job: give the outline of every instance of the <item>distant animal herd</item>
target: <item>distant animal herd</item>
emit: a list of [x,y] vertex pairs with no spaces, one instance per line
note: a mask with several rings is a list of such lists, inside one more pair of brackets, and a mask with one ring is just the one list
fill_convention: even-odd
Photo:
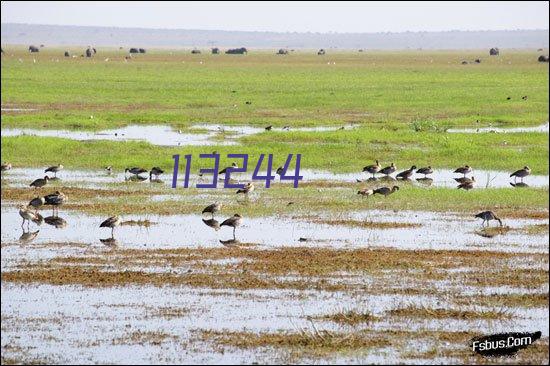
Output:
[[[244,47],[228,49],[224,52],[227,54],[247,54],[248,50]],[[81,56],[82,57],[93,57],[97,52],[96,48],[89,45]],[[129,54],[145,54],[147,49],[143,48],[133,47],[129,49]],[[31,53],[38,53],[44,46],[43,44],[38,47],[31,44],[27,50]],[[500,56],[500,51],[498,47],[494,47],[489,50],[489,56]],[[287,55],[289,54],[289,50],[285,48],[281,48],[275,53],[278,55]],[[537,60],[540,62],[549,62],[550,59],[548,55],[540,55]],[[210,49],[212,54],[220,54],[220,50],[217,46]],[[321,56],[326,54],[325,49],[318,49],[317,55]],[[201,54],[201,50],[196,48],[191,51],[192,54]],[[71,57],[70,51],[64,51],[64,57]],[[479,58],[474,60],[474,63],[482,63]],[[460,63],[465,65],[471,63],[465,60]],[[365,52],[362,48],[357,52]],[[126,59],[130,59],[132,56],[126,56]],[[543,49],[536,50],[540,53]],[[3,48],[0,53],[4,54]],[[291,49],[290,52],[294,52],[294,49]],[[123,46],[118,49],[123,49]]]

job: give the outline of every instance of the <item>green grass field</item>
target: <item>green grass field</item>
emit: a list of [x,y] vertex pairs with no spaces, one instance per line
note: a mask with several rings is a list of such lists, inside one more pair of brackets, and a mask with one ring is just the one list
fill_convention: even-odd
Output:
[[[266,51],[253,51],[248,55],[192,55],[187,51],[154,50],[125,62],[123,50],[102,50],[92,59],[62,57],[63,49],[46,49],[38,54],[29,54],[21,48],[5,48],[6,54],[2,56],[2,107],[38,108],[32,112],[2,112],[2,127],[19,127],[97,130],[132,124],[166,124],[183,129],[194,123],[216,123],[253,126],[340,126],[351,123],[358,125],[356,129],[347,131],[278,133],[274,131],[242,138],[242,146],[219,146],[168,148],[139,143],[116,143],[104,141],[81,143],[56,138],[2,137],[2,160],[21,166],[38,166],[55,163],[61,158],[71,167],[96,168],[109,164],[119,168],[131,165],[171,165],[173,152],[195,154],[215,149],[221,153],[273,153],[283,159],[290,152],[303,154],[303,167],[352,172],[376,159],[387,162],[394,161],[401,167],[414,164],[450,168],[469,163],[477,168],[513,170],[528,164],[535,174],[548,174],[548,135],[533,133],[501,134],[454,134],[442,132],[448,127],[519,126],[538,125],[548,120],[548,65],[536,61],[536,51],[504,51],[500,57],[490,57],[483,51],[336,52],[321,56],[303,50],[283,57]],[[481,57],[481,64],[461,65],[462,60],[471,61]]]

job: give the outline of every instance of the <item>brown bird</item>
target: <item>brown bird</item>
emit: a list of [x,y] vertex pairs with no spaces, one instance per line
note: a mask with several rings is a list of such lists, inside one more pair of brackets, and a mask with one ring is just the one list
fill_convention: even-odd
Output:
[[38,213],[33,211],[27,207],[23,206],[25,205],[20,205],[19,208],[19,214],[23,219],[21,226],[22,228],[26,220],[27,222],[27,230],[29,227],[30,221],[32,221],[38,225],[42,225],[43,217]]
[[233,236],[235,240],[235,233],[236,227],[240,226],[242,223],[242,216],[239,214],[233,214],[235,215],[227,219],[220,224],[220,228],[222,226],[228,226],[233,227]]
[[414,165],[409,169],[404,171],[397,174],[396,177],[397,179],[408,180],[413,174],[416,169],[416,166]]
[[114,217],[110,217],[101,223],[99,227],[104,227],[111,228],[112,230],[112,238],[114,235],[114,228],[121,225],[122,221],[121,220],[118,216],[112,216]]
[[356,193],[360,195],[368,198],[370,196],[374,194],[374,191],[372,189],[368,189],[367,188],[360,190]]
[[250,182],[246,184],[243,189],[238,189],[236,193],[238,193],[236,194],[242,193],[246,195],[251,192],[255,190],[254,183],[252,182]]
[[371,173],[374,179],[376,173],[378,173],[381,169],[381,167],[378,160],[376,160],[376,164],[365,166],[362,171],[365,172]]
[[386,197],[391,194],[399,190],[399,188],[398,186],[394,186],[390,189],[389,187],[384,187],[378,188],[373,191],[373,195],[376,194],[380,194],[385,196]]
[[503,226],[501,219],[500,219],[491,211],[483,211],[483,212],[476,214],[475,217],[483,219],[482,223],[482,227],[487,221],[487,226],[489,226],[489,222],[490,220],[494,220],[498,221],[501,227]]
[[380,170],[380,174],[381,173],[385,175],[388,176],[396,171],[396,167],[393,162],[391,165]]
[[31,187],[38,188],[45,186],[50,179],[48,176],[44,176],[44,178],[40,178],[33,181],[30,185]]
[[465,166],[457,168],[454,172],[455,173],[463,174],[465,178],[467,176],[465,175],[472,172],[472,168],[468,165],[465,165]]
[[4,171],[11,170],[12,168],[12,164],[10,163],[5,163],[0,165],[2,173]]
[[516,171],[510,175],[510,177],[514,177],[514,182],[516,182],[517,178],[517,177],[521,178],[521,182],[523,182],[523,178],[531,174],[531,169],[527,166],[523,167],[525,168]]
[[209,205],[203,209],[202,214],[207,213],[211,213],[212,217],[213,219],[214,217],[214,213],[215,213],[221,210],[222,206],[222,204],[220,203],[214,203]]
[[475,184],[475,180],[472,181],[459,184],[457,188],[460,189],[469,190],[473,189]]
[[431,166],[427,166],[429,167],[424,167],[417,170],[416,173],[419,174],[423,174],[425,179],[426,177],[426,176],[433,173]]

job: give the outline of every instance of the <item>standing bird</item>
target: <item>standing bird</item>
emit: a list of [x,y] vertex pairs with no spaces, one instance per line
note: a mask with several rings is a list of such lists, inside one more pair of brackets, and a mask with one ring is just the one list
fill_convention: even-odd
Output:
[[432,166],[427,166],[429,167],[424,167],[417,170],[416,173],[419,174],[423,174],[425,179],[427,176],[427,175],[434,173],[431,167]]
[[4,171],[11,170],[12,168],[12,164],[10,163],[5,163],[0,165],[2,173]]
[[137,167],[133,167],[131,168],[127,168],[125,169],[125,173],[130,172],[132,174],[137,175],[148,172],[146,171],[148,170],[141,168]]
[[397,174],[396,178],[399,179],[405,180],[409,180],[410,178],[413,174],[416,169],[416,166],[414,165],[409,169],[404,171]]
[[149,176],[150,174],[150,180],[152,176],[153,175],[157,176],[156,177],[157,180],[159,176],[160,175],[164,173],[164,172],[161,168],[157,167],[153,167],[150,171]]
[[273,126],[271,125],[264,128],[266,129],[264,130],[271,131]]
[[29,203],[28,206],[32,206],[35,210],[36,211],[42,206],[45,204],[45,199],[46,198],[37,196],[38,197],[33,198]]
[[380,170],[380,173],[385,175],[388,176],[396,171],[396,166],[392,162],[391,165]]
[[367,188],[360,190],[356,193],[364,197],[368,197],[374,194],[374,191],[372,189],[368,189]]
[[376,164],[365,166],[362,171],[365,172],[371,173],[373,178],[374,178],[376,173],[378,173],[381,169],[381,167],[378,160],[376,160]]
[[53,172],[54,173],[54,177],[56,177],[57,172],[58,172],[64,168],[63,165],[59,164],[58,165],[52,166],[46,169],[45,168],[45,173],[49,172]]
[[284,170],[282,166],[279,166],[276,171],[276,174],[280,176],[284,173]]
[[220,224],[220,228],[222,226],[228,226],[233,227],[233,236],[235,240],[235,229],[242,224],[242,216],[239,214],[233,214],[235,215],[227,219]]
[[510,177],[514,177],[514,183],[516,182],[517,178],[517,177],[521,178],[521,182],[523,182],[523,178],[531,174],[531,169],[527,166],[523,167],[525,168],[516,171],[510,175]]
[[106,170],[107,174],[111,174],[112,172],[112,166],[108,166],[106,167],[105,168],[105,172]]
[[489,221],[492,220],[497,220],[502,228],[503,225],[501,219],[500,219],[491,211],[483,211],[483,212],[476,214],[475,217],[483,219],[482,223],[482,227],[487,221],[487,226],[489,226]]
[[43,177],[45,178],[40,178],[33,181],[30,185],[31,187],[40,188],[46,185],[48,181],[51,179],[47,176]]
[[122,222],[119,216],[113,216],[111,217],[110,217],[101,223],[99,227],[104,227],[111,228],[112,230],[112,238],[114,235],[114,228],[121,225]]
[[220,203],[214,203],[209,205],[203,209],[202,214],[207,213],[211,213],[212,217],[212,220],[214,217],[214,213],[215,213],[221,210],[222,206],[222,204]]
[[[226,174],[227,170],[228,169],[231,167],[227,167],[225,168],[220,171],[219,170],[219,174]],[[237,163],[233,162],[231,165],[232,168],[238,168],[238,167]]]
[[66,195],[59,191],[56,191],[55,193],[44,196],[45,205],[51,205],[55,214],[56,210],[56,209],[66,201]]
[[376,194],[380,194],[385,196],[385,197],[399,190],[399,188],[398,186],[394,186],[390,189],[389,187],[383,187],[376,189],[373,191],[373,195]]
[[465,178],[467,176],[465,175],[472,172],[472,168],[468,165],[465,165],[465,166],[457,168],[454,172],[455,173],[463,174]]
[[30,221],[32,221],[38,225],[42,225],[43,217],[38,213],[33,211],[27,207],[23,206],[25,205],[20,205],[19,208],[19,213],[23,220],[21,225],[22,229],[26,220],[27,222],[27,228],[28,230],[29,226]]
[[255,190],[254,183],[252,182],[250,182],[246,184],[243,189],[238,189],[236,193],[238,193],[236,194],[242,193],[246,195],[251,192]]

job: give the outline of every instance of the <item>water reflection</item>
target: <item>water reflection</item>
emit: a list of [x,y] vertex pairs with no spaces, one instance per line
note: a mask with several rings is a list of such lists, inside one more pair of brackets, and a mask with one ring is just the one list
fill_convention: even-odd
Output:
[[421,184],[428,186],[431,186],[434,180],[431,178],[426,177],[424,178],[418,178],[415,180]]
[[113,237],[108,237],[110,238],[100,239],[99,239],[101,243],[107,246],[111,247],[118,246],[118,241]]
[[510,184],[512,187],[519,188],[526,188],[530,186],[527,183],[521,182],[516,183],[510,182]]
[[220,229],[220,225],[219,221],[218,221],[214,219],[202,219],[203,223],[217,231],[218,230]]
[[58,229],[61,229],[67,227],[68,224],[66,220],[58,216],[49,216],[43,219],[45,220],[46,224],[53,226]]
[[19,241],[22,243],[28,243],[34,240],[37,236],[39,232],[39,230],[38,230],[34,232],[26,231],[23,229],[22,235],[19,237]]
[[219,240],[219,241],[222,245],[230,247],[235,246],[237,246],[241,244],[241,242],[239,240],[235,239],[230,239],[228,240]]
[[149,178],[141,176],[139,175],[133,175],[129,177],[125,177],[125,181],[138,182],[142,182],[148,179]]

